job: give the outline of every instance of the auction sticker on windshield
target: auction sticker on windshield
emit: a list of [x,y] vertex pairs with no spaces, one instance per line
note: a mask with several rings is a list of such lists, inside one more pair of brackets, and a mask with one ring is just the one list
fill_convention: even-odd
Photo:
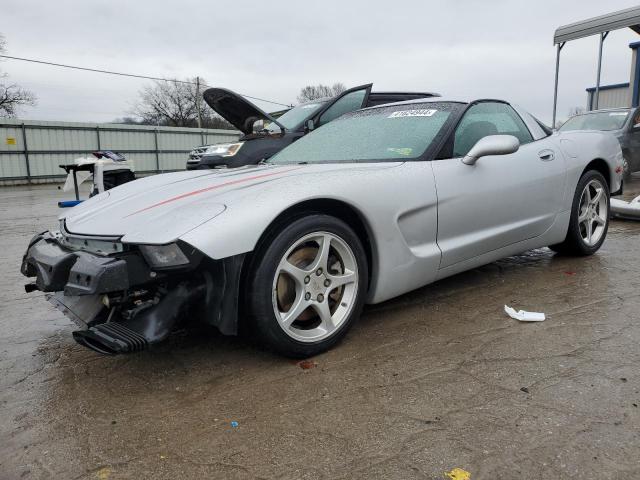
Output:
[[413,109],[411,110],[405,110],[392,112],[387,118],[393,118],[414,117],[429,117],[434,115],[438,111],[434,109]]

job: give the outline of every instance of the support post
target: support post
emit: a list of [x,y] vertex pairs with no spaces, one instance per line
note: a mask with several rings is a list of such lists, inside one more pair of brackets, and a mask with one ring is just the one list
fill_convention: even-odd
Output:
[[26,128],[24,122],[21,125],[22,134],[23,140],[23,147],[24,151],[26,168],[27,178],[28,183],[31,184],[31,174],[29,156],[27,141]]
[[552,129],[556,129],[556,123],[557,101],[558,91],[559,73],[560,53],[565,44],[564,42],[557,44],[556,64],[555,73],[554,99],[553,104]]
[[200,95],[200,79],[198,75],[196,78],[196,94],[195,96],[197,112],[197,122],[198,128],[202,128],[201,102]]
[[78,201],[80,200],[79,195],[79,190],[77,176],[77,172],[75,168],[73,168],[72,171],[74,187],[74,190],[76,201]]
[[155,149],[156,169],[156,173],[159,173],[160,171],[159,148],[158,150],[158,130],[157,127],[154,131],[154,141]]
[[96,126],[97,146],[97,150],[100,151],[101,149],[101,143],[99,126],[97,124]]
[[599,94],[600,86],[601,70],[602,60],[603,44],[609,32],[600,32],[599,50],[598,57],[597,74],[596,85],[594,94],[595,96],[593,104],[594,110],[598,110],[599,106]]

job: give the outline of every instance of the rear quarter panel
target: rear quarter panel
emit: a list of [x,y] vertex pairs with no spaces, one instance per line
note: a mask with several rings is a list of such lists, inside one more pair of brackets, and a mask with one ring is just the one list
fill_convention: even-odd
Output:
[[567,131],[553,134],[552,138],[559,146],[566,160],[568,185],[567,192],[563,200],[562,211],[570,211],[577,184],[586,167],[595,160],[602,160],[606,163],[608,172],[607,179],[609,181],[610,191],[614,192],[620,189],[622,180],[622,173],[623,160],[622,151],[618,140],[612,133],[597,131]]

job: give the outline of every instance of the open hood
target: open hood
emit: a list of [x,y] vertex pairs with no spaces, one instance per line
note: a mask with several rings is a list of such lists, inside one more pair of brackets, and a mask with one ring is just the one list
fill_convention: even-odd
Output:
[[285,128],[274,118],[240,95],[230,90],[222,88],[209,88],[203,92],[204,99],[210,107],[230,123],[245,134],[249,134],[253,132],[253,125],[255,121],[262,120],[275,123],[284,132]]

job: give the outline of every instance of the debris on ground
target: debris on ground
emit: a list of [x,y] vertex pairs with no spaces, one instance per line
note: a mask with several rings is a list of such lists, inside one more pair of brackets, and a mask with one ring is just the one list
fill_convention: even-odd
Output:
[[539,322],[545,320],[545,314],[540,312],[530,312],[522,310],[517,311],[511,307],[504,305],[504,311],[512,318],[520,321],[527,322]]
[[449,479],[454,480],[471,480],[471,476],[470,472],[468,472],[460,468],[454,468],[449,472],[445,472],[445,474]]
[[640,196],[638,196],[629,202],[618,199],[610,199],[610,206],[611,212],[614,217],[618,217],[635,220],[640,220]]
[[239,425],[240,424],[236,421],[231,421],[230,423],[232,428],[237,428]]
[[528,394],[529,393],[530,393],[528,388],[526,387],[522,387],[519,389],[523,392]]
[[111,468],[107,467],[103,467],[101,468],[95,472],[95,477],[99,480],[107,480],[110,478],[111,472]]
[[298,363],[299,367],[304,370],[306,370],[314,368],[318,365],[317,362],[309,360],[303,360]]

